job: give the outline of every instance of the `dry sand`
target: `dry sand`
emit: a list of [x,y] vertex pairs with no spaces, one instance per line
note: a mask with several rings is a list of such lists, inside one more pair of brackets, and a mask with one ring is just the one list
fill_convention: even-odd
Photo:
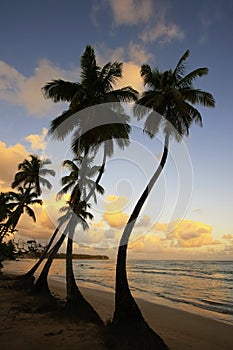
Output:
[[[32,300],[23,292],[5,288],[7,281],[0,280],[0,349],[3,350],[36,350],[41,349],[45,350],[58,348],[62,350],[75,348],[81,350],[95,349],[100,350],[105,349],[101,328],[90,324],[76,324],[64,319],[59,318],[40,312],[32,312]],[[136,299],[148,324],[164,339],[170,350],[233,350],[233,326],[229,324],[204,317],[184,311],[151,303],[140,299]],[[111,319],[113,313],[114,303],[114,294],[104,290],[82,287],[81,290],[86,298],[94,307],[104,321]],[[50,281],[50,287],[54,294],[61,297],[65,297],[65,292],[64,285],[56,281]]]

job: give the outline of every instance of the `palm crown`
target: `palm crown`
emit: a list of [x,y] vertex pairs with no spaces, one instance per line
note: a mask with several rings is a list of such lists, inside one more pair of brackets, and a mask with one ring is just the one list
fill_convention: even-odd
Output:
[[48,175],[55,176],[55,172],[51,169],[45,168],[46,165],[50,165],[51,161],[48,159],[42,160],[36,155],[30,155],[31,160],[26,159],[18,165],[18,171],[15,176],[14,180],[12,183],[12,188],[17,187],[23,183],[24,188],[30,188],[28,189],[34,188],[38,196],[41,195],[41,186],[51,189],[52,185],[44,176]]
[[116,62],[109,62],[101,68],[97,65],[94,49],[88,45],[81,57],[81,82],[70,82],[62,80],[54,80],[48,83],[43,87],[43,91],[46,98],[51,98],[54,102],[63,101],[69,102],[69,108],[59,116],[52,121],[50,131],[56,138],[61,139],[76,128],[72,146],[74,151],[80,153],[85,150],[98,146],[103,142],[109,140],[107,151],[110,155],[113,151],[112,140],[115,139],[121,147],[128,144],[128,140],[130,128],[127,123],[128,119],[120,107],[116,114],[113,108],[107,110],[107,116],[114,115],[114,118],[105,119],[106,113],[101,114],[101,120],[98,120],[101,112],[97,114],[94,108],[90,108],[83,113],[79,113],[75,118],[69,118],[74,114],[90,107],[106,103],[133,101],[137,100],[137,91],[128,86],[120,89],[114,89],[114,85],[118,79],[122,77],[122,63]]
[[[171,69],[164,72],[159,71],[159,68],[153,69],[148,65],[143,65],[141,68],[141,75],[144,81],[144,85],[148,88],[137,102],[138,105],[144,106],[157,112],[164,117],[167,122],[163,126],[165,133],[173,133],[178,141],[185,135],[188,136],[190,127],[194,121],[195,122],[202,127],[202,118],[200,113],[194,106],[194,104],[199,104],[204,106],[213,107],[215,106],[215,101],[213,97],[210,93],[194,88],[193,83],[197,78],[207,74],[208,72],[208,68],[198,68],[185,75],[185,62],[190,53],[188,49],[179,60],[174,70]],[[156,118],[154,112],[150,112],[145,122],[145,131],[152,137],[158,132],[162,119]],[[145,109],[135,106],[135,113],[140,120],[146,113]],[[170,123],[174,128],[174,129],[170,127]]]

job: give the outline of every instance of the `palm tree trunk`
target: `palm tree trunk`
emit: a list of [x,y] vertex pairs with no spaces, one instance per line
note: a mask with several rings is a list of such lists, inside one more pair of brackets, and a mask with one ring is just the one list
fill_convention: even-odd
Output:
[[66,281],[67,295],[66,310],[73,319],[80,321],[84,321],[91,322],[97,324],[103,324],[103,323],[97,312],[95,310],[84,297],[81,292],[76,282],[73,270],[72,256],[73,242],[73,238],[74,230],[76,225],[75,221],[71,221],[73,222],[69,222],[69,235],[67,243],[66,262]]
[[73,237],[76,224],[76,222],[75,217],[72,217],[69,223],[69,234],[67,243],[66,260],[66,278],[67,298],[67,303],[73,304],[72,303],[78,300],[83,299],[83,297],[76,283],[73,270],[72,256],[73,244]]
[[59,224],[53,234],[46,248],[43,252],[41,256],[37,262],[34,265],[26,274],[21,277],[25,278],[32,277],[38,268],[46,257],[47,254],[54,240],[60,229],[61,225],[62,224]]
[[126,267],[127,249],[130,236],[136,221],[138,217],[143,205],[148,197],[154,185],[162,171],[165,165],[168,154],[169,137],[168,133],[165,137],[165,140],[163,154],[159,166],[154,174],[148,184],[137,203],[131,215],[125,228],[119,245],[118,252],[116,270],[115,298],[115,309],[113,319],[113,324],[117,324],[130,323],[144,320],[140,310],[135,301],[130,291],[128,283]]
[[[60,238],[57,242],[52,249],[50,254],[42,270],[38,279],[35,284],[34,288],[33,289],[35,293],[51,294],[48,285],[48,276],[49,270],[56,255],[62,244],[63,243],[68,230],[68,223],[65,230],[63,233]],[[85,199],[87,203],[92,196],[95,190],[97,183],[98,185],[104,172],[105,165],[106,161],[106,150],[104,150],[104,155],[102,165],[98,176],[96,180],[96,185],[92,188],[87,197],[86,199]],[[71,254],[71,265],[72,263],[72,252]],[[80,293],[79,289],[78,288],[78,293]],[[76,285],[75,278],[74,280],[74,281]]]
[[67,233],[67,225],[65,230],[58,241],[56,243],[52,249],[48,258],[42,270],[38,279],[35,284],[34,288],[33,289],[34,292],[40,294],[45,294],[49,295],[51,294],[49,289],[48,282],[48,274],[53,261],[65,238]]

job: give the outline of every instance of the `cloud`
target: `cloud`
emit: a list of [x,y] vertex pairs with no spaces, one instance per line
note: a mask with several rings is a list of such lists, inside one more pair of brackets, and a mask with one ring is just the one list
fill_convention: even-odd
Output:
[[146,51],[146,50],[142,45],[137,43],[137,44],[131,41],[130,40],[128,53],[130,61],[132,61],[138,65],[141,65],[148,62],[151,58],[154,58],[154,55]]
[[166,233],[166,239],[171,241],[171,244],[179,247],[190,248],[206,246],[220,244],[219,241],[213,239],[212,234],[212,226],[203,223],[190,220],[184,220],[177,225],[174,230],[168,231],[169,227],[167,226],[166,230],[163,231]]
[[145,214],[135,225],[135,227],[149,227],[147,226],[151,225],[151,217]]
[[132,62],[124,62],[122,74],[122,77],[116,85],[116,88],[121,88],[126,86],[130,86],[139,92],[143,91],[143,81],[140,74],[140,67],[136,64]]
[[60,112],[61,107],[55,104],[51,101],[44,98],[40,89],[50,80],[62,78],[60,79],[74,80],[79,75],[77,70],[66,71],[58,67],[53,63],[45,59],[41,59],[35,68],[33,76],[26,77],[19,72],[13,67],[2,61],[0,61],[0,98],[10,102],[16,105],[22,106],[31,116],[44,117],[50,115],[55,115]]
[[154,56],[146,51],[146,49],[141,45],[130,42],[127,47],[119,47],[113,50],[108,48],[104,45],[99,46],[96,51],[97,60],[98,64],[102,66],[108,62],[112,62],[116,60],[123,63],[122,72],[122,78],[119,79],[114,87],[115,88],[121,88],[126,86],[130,86],[140,92],[143,91],[143,81],[140,74],[141,66],[142,63],[146,63],[148,59]]
[[120,228],[124,227],[127,223],[129,216],[123,212],[123,211],[129,202],[128,198],[121,196],[110,195],[106,198],[107,200],[108,201],[104,203],[105,209],[105,211],[103,215],[103,219],[107,222],[110,227],[115,228]]
[[196,208],[197,209],[193,209],[192,212],[198,214],[202,214],[202,209]]
[[152,234],[154,235],[144,235],[139,239],[130,243],[129,248],[131,250],[135,253],[154,253],[160,251],[164,251],[165,247],[164,243],[160,236],[156,235]]
[[12,146],[8,147],[7,147],[5,143],[0,141],[0,155],[1,153],[0,162],[0,168],[1,170],[0,175],[0,179],[1,191],[9,191],[10,189],[10,184],[13,182],[15,174],[17,171],[18,164],[22,162],[28,155],[28,153],[24,146],[20,144],[16,144]]
[[123,25],[135,25],[139,23],[148,21],[149,19],[153,14],[153,4],[152,0],[142,0],[144,1],[136,0],[108,0],[108,2],[111,8],[113,13],[114,23],[116,26]]
[[169,43],[174,39],[178,40],[182,40],[184,37],[184,33],[179,27],[179,26],[173,23],[167,23],[162,19],[160,19],[157,24],[153,27],[149,27],[145,30],[139,35],[140,39],[144,42],[153,42],[159,40],[160,44],[165,44]]
[[48,132],[49,131],[45,128],[43,128],[42,131],[41,135],[35,134],[31,134],[25,137],[24,139],[30,143],[31,143],[31,146],[32,150],[44,150],[46,145],[45,138]]
[[233,240],[233,234],[227,234],[222,237],[222,238],[226,240],[231,240],[229,241]]

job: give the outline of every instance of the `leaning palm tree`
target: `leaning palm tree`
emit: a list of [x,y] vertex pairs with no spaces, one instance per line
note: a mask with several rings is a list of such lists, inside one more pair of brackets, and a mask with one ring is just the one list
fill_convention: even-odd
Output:
[[[55,250],[49,251],[64,222],[61,220],[59,220],[58,224],[53,234],[50,239],[48,244],[37,262],[33,266],[26,274],[21,277],[26,278],[31,278],[35,273],[43,261],[48,255],[52,254],[52,259],[48,260],[52,262],[56,254],[52,253]],[[92,183],[92,188],[86,198],[87,202],[93,195],[95,199],[95,189],[99,189],[99,183],[104,171],[106,159],[106,152],[104,152],[103,159],[101,167],[98,167],[99,170],[99,174],[94,182],[89,182],[89,188]],[[72,170],[72,175],[73,181],[76,181],[77,169],[72,165],[72,161],[64,161],[68,167]],[[58,198],[63,194],[70,188],[70,184],[66,183],[66,181],[70,182],[69,176],[63,180],[64,187],[65,188],[58,193]],[[47,275],[45,273],[42,281],[45,281],[40,283],[40,287],[39,289],[43,289],[48,291],[47,284]],[[58,240],[54,248],[58,251],[62,244],[65,238],[65,235],[63,235],[60,240]],[[47,269],[48,274],[49,269]],[[42,288],[42,284],[44,287]]]
[[[45,97],[51,99],[55,102],[64,101],[69,102],[69,109],[53,120],[50,129],[50,133],[59,140],[63,140],[67,134],[75,130],[72,147],[75,153],[79,155],[83,152],[86,157],[92,148],[95,152],[99,146],[104,142],[104,151],[103,162],[98,177],[95,182],[95,185],[87,197],[90,199],[99,183],[104,171],[107,156],[113,155],[113,140],[115,140],[121,149],[129,144],[129,136],[130,128],[127,122],[128,118],[125,115],[122,109],[119,116],[111,110],[108,111],[109,115],[114,115],[113,118],[109,118],[109,122],[105,120],[100,123],[98,115],[92,111],[86,116],[75,114],[89,107],[108,102],[135,101],[137,98],[137,91],[129,87],[114,90],[114,84],[118,79],[122,77],[122,63],[117,62],[111,63],[107,63],[102,69],[97,66],[95,52],[91,46],[87,46],[81,58],[81,82],[70,82],[62,80],[54,80],[46,84],[42,89]],[[62,237],[53,249],[59,248]],[[59,224],[52,238],[56,235],[60,228]],[[106,115],[106,110],[102,115]],[[115,123],[110,123],[111,119]],[[35,269],[31,272],[35,273]]]
[[[67,302],[73,307],[75,303],[79,297],[80,293],[77,294],[77,288],[74,276],[72,264],[72,252],[73,238],[75,231],[76,226],[81,218],[81,223],[84,229],[88,228],[85,220],[82,220],[81,213],[92,220],[93,216],[89,213],[84,211],[86,206],[87,189],[89,193],[95,185],[94,181],[91,178],[98,172],[100,168],[96,166],[91,166],[91,162],[93,161],[94,156],[84,163],[82,157],[78,157],[80,158],[73,161],[67,160],[63,162],[64,166],[71,170],[70,174],[62,178],[63,187],[58,194],[59,198],[62,195],[71,191],[70,198],[68,203],[73,212],[78,214],[76,219],[76,215],[72,215],[70,219],[68,232],[69,232],[67,245],[66,260],[67,291]],[[101,194],[104,194],[104,189],[98,183],[95,190]],[[93,192],[94,201],[96,202],[97,200],[95,192]],[[76,164],[78,160],[78,165]],[[83,167],[84,164],[85,170]]]
[[12,211],[9,217],[8,221],[8,225],[11,230],[14,231],[18,223],[21,216],[25,212],[32,218],[35,223],[36,221],[36,217],[34,212],[30,206],[31,205],[37,204],[42,205],[42,201],[41,199],[37,199],[37,193],[29,189],[24,189],[23,187],[19,186],[18,188],[18,192],[9,191],[9,195],[11,199],[11,200],[9,204],[11,205],[13,210]]
[[[104,156],[103,162],[101,167],[96,166],[92,167],[88,166],[88,161],[82,162],[83,158],[80,157],[73,160],[75,161],[65,160],[62,165],[66,167],[70,170],[70,174],[63,177],[62,182],[63,188],[58,192],[57,197],[59,199],[65,194],[70,191],[72,191],[70,199],[68,202],[72,207],[72,203],[76,203],[81,199],[81,195],[86,203],[93,197],[96,202],[96,196],[95,191],[103,194],[103,188],[98,184],[101,178],[104,171],[104,168],[106,159]],[[58,240],[49,253],[49,257],[37,281],[34,289],[38,292],[49,294],[49,291],[47,279],[49,270],[54,259],[57,253],[64,241],[68,231],[67,227],[65,229],[59,240]],[[68,217],[64,215],[58,221],[58,225],[53,235],[53,240],[64,223],[70,218],[70,213],[67,213]],[[35,272],[39,265],[39,261],[29,272]],[[95,181],[91,179],[98,171],[99,173]],[[81,166],[81,171],[76,163],[78,161]],[[84,164],[87,167],[84,171]],[[89,188],[89,194],[86,193]],[[93,160],[93,157],[88,160]],[[77,210],[77,203],[76,205],[76,212]],[[81,211],[82,207],[81,205],[80,209]]]
[[[194,106],[194,104],[199,104],[210,107],[214,107],[215,103],[213,96],[210,93],[194,88],[193,83],[195,79],[208,73],[208,68],[199,68],[185,75],[185,61],[189,55],[189,49],[180,59],[174,70],[169,70],[161,73],[157,68],[153,71],[149,65],[143,65],[141,68],[141,75],[144,79],[144,83],[147,89],[137,103],[135,107],[135,114],[139,120],[147,113],[147,117],[144,127],[148,135],[152,137],[158,132],[161,126],[165,137],[163,153],[159,166],[143,192],[134,209],[123,232],[118,251],[116,271],[116,283],[115,310],[113,320],[113,324],[120,324],[124,323],[128,324],[144,322],[143,317],[130,291],[127,278],[126,265],[127,248],[130,236],[141,209],[163,169],[167,159],[170,139],[174,136],[177,141],[181,140],[183,136],[188,136],[190,127],[194,122],[202,127],[202,118],[200,113]],[[155,111],[164,117],[157,119]],[[140,106],[148,107],[146,109]],[[148,108],[150,111],[148,115]]]
[[[69,190],[72,189],[69,201],[67,202],[68,206],[61,208],[61,211],[66,213],[58,220],[60,225],[67,223],[63,233],[58,241],[53,247],[46,263],[34,287],[34,292],[46,295],[50,297],[50,292],[48,286],[47,278],[51,264],[64,240],[66,236],[68,236],[66,257],[66,277],[67,297],[66,310],[70,313],[77,319],[84,320],[96,323],[101,324],[102,322],[99,316],[90,304],[86,300],[81,293],[76,283],[73,270],[72,257],[73,236],[77,225],[81,222],[83,229],[87,229],[88,225],[86,221],[87,218],[92,219],[93,215],[86,210],[89,206],[85,201],[81,201],[82,188],[85,197],[86,196],[85,189],[90,185],[86,179],[79,179],[78,176],[81,171],[74,162],[68,161],[64,161],[64,165],[66,165],[72,169],[70,176],[64,176],[62,182],[64,186],[58,194],[58,198]],[[87,171],[92,176],[94,175],[97,167],[93,167],[84,172],[86,177]],[[99,184],[97,187],[99,192],[103,193],[103,189]]]

